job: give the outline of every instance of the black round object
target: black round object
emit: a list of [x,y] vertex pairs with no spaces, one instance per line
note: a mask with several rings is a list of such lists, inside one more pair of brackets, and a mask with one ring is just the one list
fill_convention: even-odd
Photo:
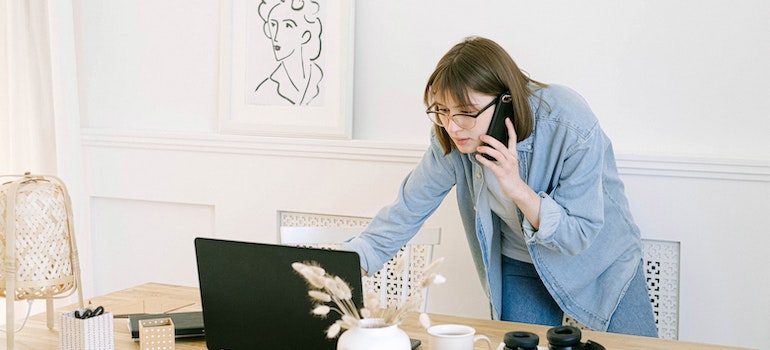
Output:
[[516,331],[511,332],[507,332],[504,336],[505,350],[536,350],[539,343],[539,337],[535,334],[530,332]]
[[607,350],[602,345],[597,343],[590,340],[588,340],[585,344],[583,348],[585,350]]
[[547,332],[547,339],[549,344],[549,348],[553,350],[573,350],[573,347],[577,347],[574,349],[582,349],[582,344],[580,343],[581,337],[581,330],[572,326],[558,326],[549,329]]

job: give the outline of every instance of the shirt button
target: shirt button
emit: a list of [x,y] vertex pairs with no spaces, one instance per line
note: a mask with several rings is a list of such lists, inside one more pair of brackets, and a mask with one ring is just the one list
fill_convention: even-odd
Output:
[[481,173],[477,173],[476,177],[479,178],[481,178]]

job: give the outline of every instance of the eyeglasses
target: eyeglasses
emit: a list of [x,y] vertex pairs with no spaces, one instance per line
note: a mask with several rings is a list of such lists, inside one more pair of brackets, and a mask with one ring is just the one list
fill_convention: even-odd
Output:
[[426,110],[427,117],[434,123],[439,126],[446,128],[451,121],[461,128],[466,129],[470,129],[474,127],[478,116],[497,102],[500,97],[499,96],[494,99],[491,102],[474,114],[463,113],[459,113],[451,115],[447,113],[448,109],[435,103]]

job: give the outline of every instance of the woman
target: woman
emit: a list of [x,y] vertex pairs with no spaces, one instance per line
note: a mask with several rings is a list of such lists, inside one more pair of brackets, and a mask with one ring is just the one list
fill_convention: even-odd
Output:
[[[561,324],[564,313],[595,330],[657,337],[657,332],[642,267],[640,233],[631,216],[623,185],[618,175],[610,141],[600,128],[597,120],[584,100],[569,88],[535,82],[521,72],[507,52],[492,40],[472,36],[452,47],[439,62],[424,91],[427,114],[435,124],[430,147],[420,162],[402,183],[397,200],[381,210],[361,235],[347,242],[346,248],[360,253],[363,271],[376,272],[411,238],[454,186],[467,238],[482,285],[490,300],[492,318],[554,326]],[[486,135],[498,99],[511,100],[515,116],[504,121],[510,139],[505,144]]]

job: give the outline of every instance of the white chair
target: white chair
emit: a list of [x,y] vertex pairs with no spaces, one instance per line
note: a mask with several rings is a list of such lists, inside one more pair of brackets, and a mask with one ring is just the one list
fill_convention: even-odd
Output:
[[[678,242],[642,239],[642,249],[645,275],[656,324],[660,338],[667,339],[678,339],[679,299],[680,243]],[[576,321],[569,316],[565,315],[563,325],[570,325],[585,329],[586,327]]]
[[680,257],[680,242],[645,239],[642,239],[642,248],[645,272],[648,289],[660,338],[669,339],[678,339],[679,303]]
[[[382,269],[371,276],[362,278],[365,295],[380,295],[380,305],[401,305],[415,288],[420,288],[420,284],[423,279],[423,271],[432,260],[433,246],[440,243],[440,228],[423,228]],[[359,234],[365,228],[361,227],[280,226],[280,243],[286,245],[313,247],[332,249],[339,249],[344,241]],[[420,311],[425,311],[427,304],[427,292],[423,290],[423,302]]]

